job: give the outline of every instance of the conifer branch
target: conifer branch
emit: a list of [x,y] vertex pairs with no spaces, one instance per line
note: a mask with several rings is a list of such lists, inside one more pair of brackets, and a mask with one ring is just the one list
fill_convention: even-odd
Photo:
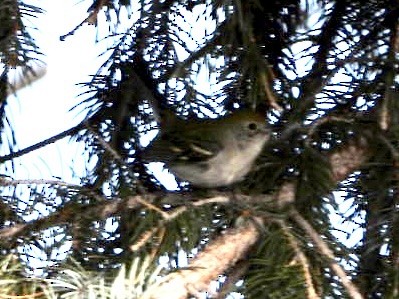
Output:
[[[42,230],[56,225],[69,224],[76,222],[81,218],[76,211],[81,211],[92,216],[95,220],[104,220],[110,217],[118,215],[122,211],[129,209],[134,209],[141,206],[148,207],[148,203],[150,203],[158,197],[158,194],[149,194],[143,199],[142,195],[131,196],[123,200],[119,198],[110,199],[102,198],[98,195],[96,204],[87,204],[67,203],[57,211],[50,215],[27,223],[16,223],[11,226],[0,229],[0,240],[8,238],[17,238],[22,235]],[[205,205],[211,203],[225,203],[230,200],[226,195],[220,194],[220,195],[200,200],[196,202],[191,202],[192,205],[197,206]],[[12,182],[5,184],[3,180],[0,184],[14,186],[18,183],[19,184],[33,183],[36,184],[47,184],[56,185],[58,181],[34,180],[23,180]],[[166,213],[166,217],[164,221],[171,221],[186,211],[189,207],[184,206],[178,208],[170,213]],[[61,182],[59,186],[76,186]],[[90,190],[81,188],[80,191],[85,192],[93,192]],[[182,198],[177,193],[170,196]],[[247,198],[249,201],[249,197],[242,197],[242,199]]]
[[[181,298],[185,298],[190,294],[195,295],[201,291],[207,290],[209,283],[223,273],[229,267],[233,265],[232,261],[221,259],[217,259],[209,261],[206,253],[213,254],[217,257],[218,252],[225,252],[237,248],[241,256],[234,256],[234,262],[243,259],[245,255],[250,249],[259,235],[258,226],[253,223],[242,230],[233,229],[227,230],[228,234],[222,236],[210,244],[205,249],[205,257],[199,254],[189,266],[190,272],[183,270],[168,275],[160,286],[153,287],[149,292],[146,298],[156,299],[169,298],[177,299]],[[363,298],[357,287],[348,279],[346,273],[342,267],[334,261],[334,255],[325,242],[305,219],[301,217],[297,217],[297,213],[291,211],[290,216],[294,218],[295,222],[303,229],[318,247],[322,255],[328,258],[331,268],[341,280],[343,285],[352,299],[359,299]],[[330,155],[330,161],[336,163],[332,165],[332,171],[334,179],[338,180],[343,178],[356,169],[361,166],[368,157],[364,141],[356,145],[350,145]],[[308,298],[319,298],[312,281],[306,256],[302,253],[293,241],[289,239],[289,242],[298,256],[304,270],[305,279],[307,286]],[[295,184],[288,183],[283,185],[277,194],[277,201],[280,206],[285,206],[295,201]],[[244,237],[244,240],[252,240],[243,242],[240,238],[241,233]],[[206,269],[195,269],[199,264]],[[176,290],[174,286],[178,286]],[[209,266],[212,270],[208,269]]]
[[145,294],[142,299],[182,299],[186,298],[190,295],[198,296],[201,291],[208,291],[210,282],[222,274],[228,269],[244,257],[250,247],[257,241],[259,234],[256,223],[248,222],[246,226],[237,228],[231,229],[210,244],[196,257],[192,260],[188,268],[179,270],[168,275],[157,285],[152,286]]
[[12,179],[5,177],[0,177],[0,186],[8,186],[29,185],[50,185],[54,186],[67,187],[71,189],[77,189],[81,190],[83,188],[80,186],[76,185],[62,181],[58,180],[33,179]]
[[202,199],[194,202],[190,202],[186,205],[177,208],[169,213],[161,210],[147,201],[142,200],[140,197],[136,197],[137,202],[141,203],[144,206],[159,213],[163,218],[163,219],[158,222],[158,225],[143,233],[138,239],[138,241],[131,245],[130,248],[133,251],[137,251],[143,247],[160,229],[164,227],[166,223],[176,218],[189,209],[194,206],[196,207],[213,203],[226,203],[230,202],[230,198],[227,196],[220,195],[214,197]]

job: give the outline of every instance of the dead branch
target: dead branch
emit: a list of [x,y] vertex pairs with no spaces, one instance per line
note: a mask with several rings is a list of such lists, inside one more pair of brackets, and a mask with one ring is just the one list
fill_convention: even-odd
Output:
[[40,68],[34,70],[30,70],[15,80],[9,83],[7,87],[7,95],[11,95],[24,88],[45,76],[47,71],[48,70],[44,67],[40,67]]

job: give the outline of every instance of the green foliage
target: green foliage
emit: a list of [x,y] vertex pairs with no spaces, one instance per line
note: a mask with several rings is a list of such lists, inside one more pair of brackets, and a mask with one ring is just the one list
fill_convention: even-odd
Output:
[[[261,243],[258,247],[254,257],[250,259],[250,267],[247,274],[246,284],[244,293],[250,298],[306,298],[306,290],[304,278],[301,266],[296,259],[294,251],[288,243],[286,237],[281,229],[275,226],[269,226],[267,231],[264,234]],[[262,259],[258,257],[267,257]]]
[[311,208],[314,209],[320,209],[323,202],[320,198],[325,194],[332,190],[335,185],[332,180],[329,161],[318,151],[309,147],[304,147],[298,162],[297,169],[300,169],[299,177],[296,196],[297,196],[297,205],[299,209],[304,210]]
[[[142,240],[147,234],[151,233],[152,237],[150,241],[146,244],[147,249],[153,248],[157,248],[157,254],[161,255],[168,252],[173,254],[178,250],[182,250],[189,252],[195,248],[200,248],[211,241],[218,233],[227,227],[229,219],[231,220],[234,216],[234,212],[228,210],[224,207],[211,204],[186,209],[176,217],[171,219],[165,218],[157,211],[141,211],[140,215],[133,216],[130,225],[135,228],[129,242],[131,244],[140,244]],[[177,210],[180,208],[185,208],[185,206],[181,206],[168,207],[164,212]]]

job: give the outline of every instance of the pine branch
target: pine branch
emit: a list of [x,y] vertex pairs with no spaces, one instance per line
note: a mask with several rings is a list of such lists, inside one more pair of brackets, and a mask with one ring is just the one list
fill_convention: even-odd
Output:
[[[176,218],[189,209],[193,207],[197,207],[205,205],[217,203],[222,204],[228,204],[231,200],[229,196],[221,194],[208,198],[202,199],[195,201],[190,200],[186,205],[179,207],[168,213],[161,210],[157,207],[151,204],[147,198],[143,201],[140,197],[136,197],[137,202],[150,209],[150,210],[154,210],[159,213],[162,218],[155,227],[147,231],[140,236],[138,241],[130,246],[131,251],[137,251],[143,247],[160,229],[164,228],[165,224],[170,221]],[[246,201],[252,200],[247,196],[242,195],[239,200]]]
[[131,197],[126,200],[115,199],[110,201],[104,199],[99,203],[86,205],[82,204],[82,205],[71,202],[66,204],[56,212],[48,216],[26,223],[16,223],[9,227],[6,227],[0,230],[0,241],[15,239],[21,236],[29,235],[33,232],[36,232],[53,226],[78,223],[80,218],[78,211],[86,211],[83,213],[89,213],[96,220],[103,220],[115,215],[126,209],[131,209],[140,206],[139,201],[136,197]]
[[108,0],[97,0],[99,1],[94,1],[94,3],[89,9],[89,13],[87,17],[73,29],[71,31],[64,35],[60,36],[60,40],[63,41],[68,37],[74,35],[76,31],[80,28],[85,24],[93,25],[97,25],[97,21],[98,15],[100,11],[104,6],[108,5],[110,1]]
[[244,227],[231,229],[209,245],[195,258],[191,262],[188,268],[170,274],[163,279],[161,283],[150,288],[142,298],[145,299],[182,299],[187,298],[190,294],[196,296],[202,291],[208,290],[209,283],[223,273],[246,255],[247,252],[258,239],[259,233],[257,226],[254,222],[250,222]]
[[335,46],[334,41],[336,37],[335,35],[342,24],[342,19],[345,14],[345,10],[347,9],[348,3],[344,1],[337,1],[334,6],[328,21],[322,26],[320,35],[318,37],[317,45],[319,46],[318,50],[315,54],[315,60],[312,69],[306,77],[303,86],[303,94],[304,98],[300,102],[300,106],[301,106],[299,115],[301,115],[314,105],[315,95],[320,92],[323,87],[325,86],[326,78],[332,76],[330,75],[336,71],[332,70],[328,70],[328,64],[327,59],[331,50]]

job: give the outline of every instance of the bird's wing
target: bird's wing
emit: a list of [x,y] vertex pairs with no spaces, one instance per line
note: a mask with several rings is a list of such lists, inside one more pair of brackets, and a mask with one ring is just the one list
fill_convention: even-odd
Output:
[[198,139],[198,135],[194,132],[185,132],[184,136],[177,131],[167,132],[156,138],[145,151],[145,156],[150,159],[156,161],[156,160],[164,162],[177,162],[181,161],[200,162],[211,158],[217,154],[222,148],[221,144],[205,136],[201,136],[200,142]]

